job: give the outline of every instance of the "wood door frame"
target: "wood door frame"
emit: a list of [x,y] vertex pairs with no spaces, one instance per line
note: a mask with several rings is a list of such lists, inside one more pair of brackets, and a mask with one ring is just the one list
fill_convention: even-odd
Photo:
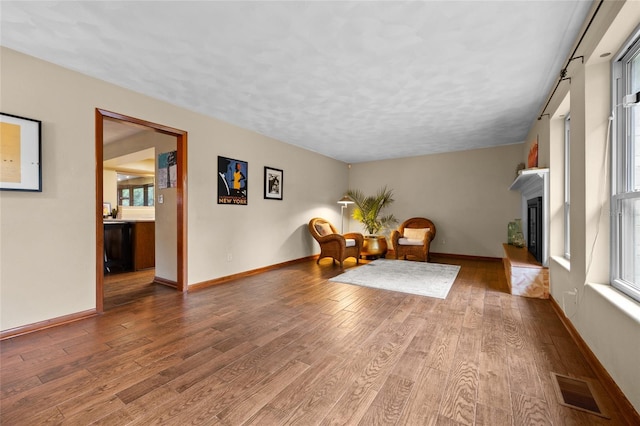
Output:
[[102,211],[103,201],[103,119],[108,118],[140,125],[150,128],[156,132],[177,137],[177,188],[176,196],[177,218],[177,290],[183,292],[187,292],[187,270],[186,266],[187,258],[187,132],[185,131],[154,123],[102,109],[95,108],[95,117],[96,189],[95,211],[96,229],[96,311],[101,314],[104,309],[104,231]]

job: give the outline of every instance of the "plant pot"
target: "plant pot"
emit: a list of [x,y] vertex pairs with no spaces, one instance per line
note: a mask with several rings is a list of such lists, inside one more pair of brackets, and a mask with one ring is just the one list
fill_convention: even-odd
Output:
[[363,247],[361,252],[361,256],[364,256],[368,259],[374,259],[385,256],[387,252],[387,244],[386,237],[382,236],[368,235],[364,237]]

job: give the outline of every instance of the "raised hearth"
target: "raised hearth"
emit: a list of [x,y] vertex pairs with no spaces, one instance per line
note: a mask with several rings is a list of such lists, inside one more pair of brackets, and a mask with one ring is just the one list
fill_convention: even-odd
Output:
[[507,244],[503,244],[505,256],[503,262],[510,293],[516,295],[534,298],[549,299],[549,269],[536,260],[530,252],[525,248],[520,248]]

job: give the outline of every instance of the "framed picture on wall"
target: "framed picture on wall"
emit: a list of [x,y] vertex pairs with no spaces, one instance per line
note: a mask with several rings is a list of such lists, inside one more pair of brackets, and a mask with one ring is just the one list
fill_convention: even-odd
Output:
[[226,204],[247,205],[248,185],[248,163],[244,161],[218,156],[218,204]]
[[283,170],[282,170],[266,166],[264,168],[264,198],[266,199],[283,200]]
[[29,191],[42,192],[41,156],[41,121],[8,114],[0,113],[0,190]]

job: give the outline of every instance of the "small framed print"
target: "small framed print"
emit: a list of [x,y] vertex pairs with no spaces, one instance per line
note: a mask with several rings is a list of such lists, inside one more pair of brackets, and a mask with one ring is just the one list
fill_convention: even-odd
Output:
[[109,202],[103,202],[103,218],[105,218],[111,215],[111,203]]
[[266,199],[283,200],[283,170],[282,170],[266,166],[264,168],[264,198]]
[[0,190],[8,190],[42,192],[41,153],[41,121],[8,114],[0,113]]

